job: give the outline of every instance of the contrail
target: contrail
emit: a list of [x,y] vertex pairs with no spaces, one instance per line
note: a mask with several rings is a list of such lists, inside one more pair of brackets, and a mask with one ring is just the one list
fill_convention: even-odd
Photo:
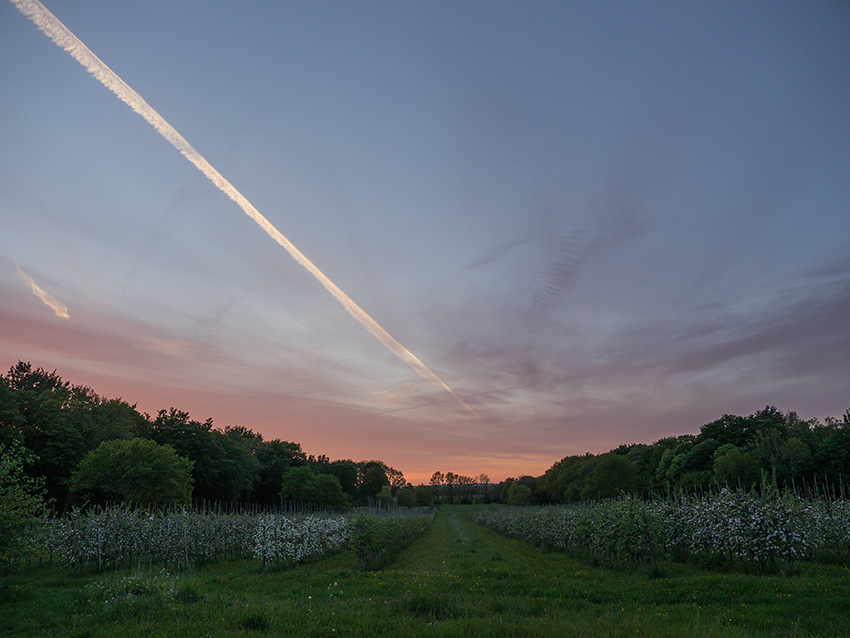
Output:
[[46,305],[52,309],[57,317],[68,319],[69,317],[67,307],[55,298],[39,287],[34,281],[32,277],[21,269],[19,265],[15,261],[15,265],[19,276],[31,289],[34,294]]
[[37,0],[11,0],[17,8],[56,44],[66,51],[102,84],[150,124],[188,160],[217,187],[230,198],[273,239],[281,246],[302,266],[316,278],[345,309],[378,340],[419,375],[447,391],[474,416],[479,417],[447,384],[394,338],[338,287],[308,259],[279,231],[154,109],[77,38],[70,30]]

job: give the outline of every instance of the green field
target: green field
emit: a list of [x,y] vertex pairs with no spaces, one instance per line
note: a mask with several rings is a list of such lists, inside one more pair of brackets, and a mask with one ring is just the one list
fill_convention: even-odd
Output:
[[257,561],[223,562],[187,572],[166,573],[156,569],[70,576],[58,566],[27,568],[0,580],[0,636],[58,636],[79,638],[102,636],[201,636],[542,636],[739,636],[850,636],[850,568],[803,564],[793,574],[761,575],[710,572],[690,565],[664,563],[664,577],[651,578],[646,572],[608,569],[594,566],[498,534],[469,520],[463,507],[441,508],[430,527],[381,570],[361,570],[352,551],[280,571],[262,572]]

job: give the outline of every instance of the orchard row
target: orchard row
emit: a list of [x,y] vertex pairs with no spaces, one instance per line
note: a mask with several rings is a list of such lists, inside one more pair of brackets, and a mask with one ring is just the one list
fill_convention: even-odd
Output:
[[95,568],[99,570],[146,565],[184,568],[224,559],[256,558],[266,567],[296,562],[351,548],[357,553],[361,564],[367,565],[395,547],[408,541],[426,527],[433,515],[420,512],[384,514],[362,510],[347,514],[303,515],[276,513],[218,513],[210,511],[175,510],[165,511],[121,505],[84,512],[75,509],[63,518],[45,518],[31,541],[31,549],[58,561],[69,569]]
[[825,556],[850,555],[850,503],[846,500],[802,499],[789,492],[780,496],[775,490],[758,493],[724,489],[714,494],[649,501],[629,496],[582,505],[479,509],[472,517],[477,521],[507,535],[540,545],[559,549],[579,557],[587,557],[610,564],[630,564],[656,566],[656,559],[661,556],[677,558],[698,557],[713,562],[743,562],[763,568],[783,562],[786,566],[797,560],[817,560]]

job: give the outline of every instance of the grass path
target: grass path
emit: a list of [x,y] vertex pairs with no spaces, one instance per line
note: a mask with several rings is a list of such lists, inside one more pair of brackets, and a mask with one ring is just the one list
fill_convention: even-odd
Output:
[[351,552],[279,572],[261,573],[254,561],[213,565],[188,574],[169,575],[143,574],[136,594],[108,595],[122,590],[124,574],[65,577],[55,568],[29,571],[0,581],[0,636],[60,636],[64,638],[91,638],[103,636],[245,637],[252,636],[430,636],[439,637],[478,636],[665,636],[669,637],[850,636],[850,569],[823,567],[791,577],[712,573],[686,566],[668,568],[668,577],[652,580],[645,574],[595,568],[554,552],[509,539],[471,522],[462,507],[440,509],[430,527],[382,570],[371,572],[359,569]]

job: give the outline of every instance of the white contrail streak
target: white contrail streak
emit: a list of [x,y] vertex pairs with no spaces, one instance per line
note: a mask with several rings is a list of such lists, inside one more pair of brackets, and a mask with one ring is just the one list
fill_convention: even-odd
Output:
[[68,319],[69,317],[67,307],[55,298],[46,292],[37,285],[31,276],[22,270],[16,261],[15,265],[19,276],[31,289],[34,295],[40,299],[43,303],[52,309],[57,317]]
[[350,298],[310,261],[281,233],[232,185],[154,109],[78,39],[70,30],[37,0],[11,0],[17,8],[56,44],[65,50],[102,84],[149,123],[188,160],[217,187],[230,198],[273,239],[280,245],[302,266],[315,277],[346,310],[350,314],[386,347],[423,378],[432,382],[448,392],[472,414],[478,416],[450,387],[413,354],[404,347]]

